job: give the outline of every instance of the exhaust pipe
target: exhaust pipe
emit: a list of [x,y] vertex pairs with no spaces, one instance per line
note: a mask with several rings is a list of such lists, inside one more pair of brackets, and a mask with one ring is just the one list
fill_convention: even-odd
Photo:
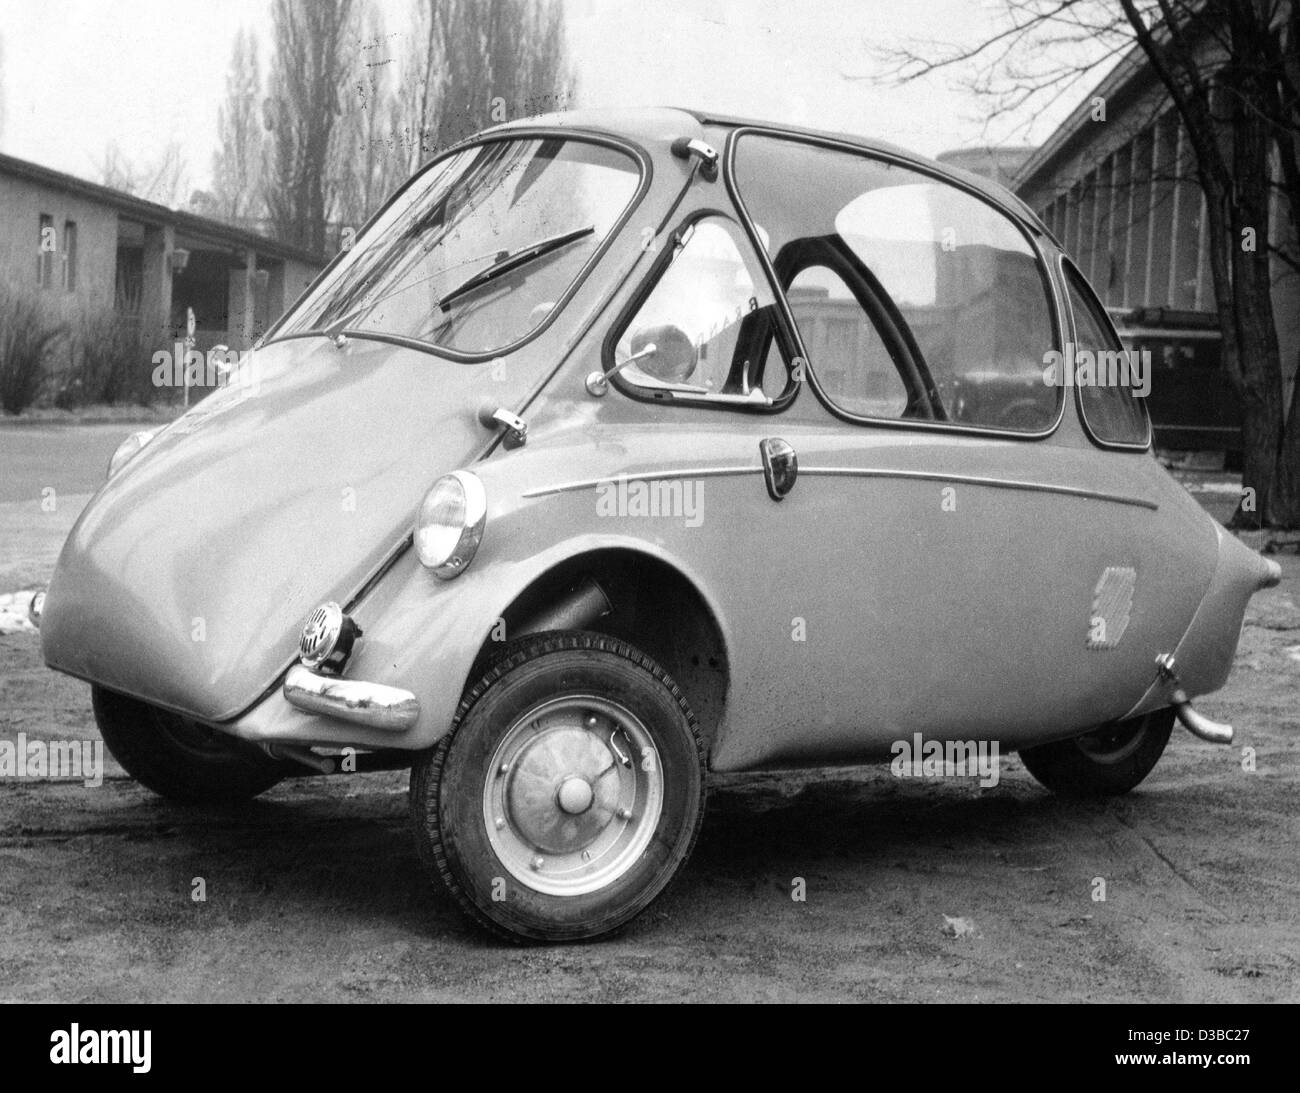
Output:
[[1230,744],[1234,737],[1234,728],[1230,725],[1217,722],[1200,714],[1192,707],[1176,673],[1173,654],[1163,654],[1156,658],[1158,677],[1169,687],[1169,698],[1179,722],[1192,734],[1208,742],[1218,744]]
[[326,775],[335,773],[335,764],[331,758],[317,755],[305,747],[276,743],[263,743],[262,747],[268,756],[278,761],[291,761],[299,763],[317,773]]
[[529,618],[514,631],[514,636],[523,636],[534,633],[555,630],[584,629],[612,611],[612,604],[601,586],[591,577],[584,577],[570,592],[558,601]]

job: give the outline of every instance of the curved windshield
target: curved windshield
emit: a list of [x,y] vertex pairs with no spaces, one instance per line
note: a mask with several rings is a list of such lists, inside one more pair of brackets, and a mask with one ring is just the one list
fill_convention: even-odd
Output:
[[495,140],[466,148],[430,169],[400,196],[358,239],[351,250],[275,331],[275,338],[311,333],[382,334],[412,339],[465,354],[489,354],[517,342],[545,322],[614,227],[638,189],[641,169],[630,154],[605,146],[564,137]]

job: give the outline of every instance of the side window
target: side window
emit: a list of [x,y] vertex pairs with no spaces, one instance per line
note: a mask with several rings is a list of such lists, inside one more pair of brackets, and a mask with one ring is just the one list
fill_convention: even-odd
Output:
[[618,370],[627,383],[650,392],[672,390],[701,397],[719,395],[778,398],[788,385],[788,371],[780,355],[767,352],[776,330],[776,302],[755,260],[746,258],[747,244],[738,227],[719,216],[708,216],[680,231],[669,262],[618,338],[615,363],[633,361]]
[[774,136],[746,133],[739,138],[735,159],[739,196],[765,238],[775,270],[797,316],[799,290],[819,265],[833,269],[842,291],[828,285],[825,310],[839,309],[844,333],[853,328],[855,341],[824,340],[817,321],[797,320],[813,372],[823,393],[840,408],[857,416],[922,419],[1035,434],[1050,429],[1058,419],[1062,390],[1044,382],[1045,353],[1059,348],[1048,280],[1027,237],[1011,219],[983,199],[921,172],[861,153]]
[[786,290],[787,299],[807,351],[816,365],[818,378],[829,398],[849,412],[863,416],[900,417],[908,405],[908,392],[883,338],[841,277],[827,266],[809,266],[799,272]]
[[1149,422],[1142,400],[1150,380],[1150,368],[1137,367],[1116,337],[1100,303],[1077,270],[1068,262],[1064,266],[1075,330],[1074,367],[1081,410],[1087,429],[1100,443],[1145,446],[1149,444]]

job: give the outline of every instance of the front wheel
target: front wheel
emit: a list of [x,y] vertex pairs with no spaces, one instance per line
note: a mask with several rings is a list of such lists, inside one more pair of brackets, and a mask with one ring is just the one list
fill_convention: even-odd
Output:
[[189,719],[129,697],[94,686],[91,696],[96,722],[108,750],[129,775],[154,792],[173,801],[188,804],[214,804],[244,801],[270,788],[284,777],[279,764],[241,750],[218,732]]
[[526,638],[495,663],[463,699],[452,732],[415,763],[410,783],[411,815],[421,857],[473,919],[499,935],[521,941],[578,941],[610,934],[626,924],[661,894],[693,849],[704,809],[704,752],[692,712],[671,678],[649,657],[621,641],[592,632],[553,632]]
[[1124,794],[1141,783],[1157,763],[1171,735],[1175,712],[1171,707],[1108,725],[1080,737],[1020,750],[1020,757],[1031,774],[1045,787],[1062,796],[1079,797],[1104,797]]

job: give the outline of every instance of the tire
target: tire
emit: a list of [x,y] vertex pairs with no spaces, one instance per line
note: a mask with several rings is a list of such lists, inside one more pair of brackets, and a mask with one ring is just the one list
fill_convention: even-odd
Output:
[[1170,737],[1175,716],[1173,708],[1166,708],[1139,717],[1105,726],[1084,736],[1021,750],[1020,757],[1031,774],[1044,786],[1058,795],[1077,798],[1118,796],[1128,792],[1142,782],[1156,765]]
[[677,686],[654,660],[622,641],[595,633],[567,631],[534,635],[520,640],[463,696],[450,733],[415,761],[410,784],[411,819],[421,859],[473,920],[498,936],[516,942],[573,942],[606,936],[622,928],[662,894],[693,850],[705,807],[705,755],[694,716]]
[[284,774],[278,763],[248,754],[206,726],[132,698],[94,686],[92,700],[96,721],[108,750],[131,777],[160,796],[182,804],[212,804],[244,801],[260,794],[280,781]]

